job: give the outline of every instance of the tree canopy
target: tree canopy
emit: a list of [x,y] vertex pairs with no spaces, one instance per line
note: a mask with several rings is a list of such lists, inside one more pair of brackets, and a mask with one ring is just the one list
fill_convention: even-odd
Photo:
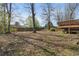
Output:
[[[26,20],[26,27],[31,28],[33,28],[33,25],[32,16],[28,16],[28,18]],[[38,28],[40,27],[39,20],[38,22],[37,18],[35,18],[35,27]]]

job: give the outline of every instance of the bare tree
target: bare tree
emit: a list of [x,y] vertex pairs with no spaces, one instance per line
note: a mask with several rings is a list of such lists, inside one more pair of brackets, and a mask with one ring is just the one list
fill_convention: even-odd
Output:
[[79,5],[76,3],[68,3],[70,4],[66,4],[65,9],[65,17],[66,21],[67,19],[71,20],[69,19],[74,19],[75,17],[75,13],[78,8]]
[[4,10],[3,12],[4,16],[3,18],[4,22],[3,20],[4,27],[3,25],[4,31],[5,34],[6,32],[6,3],[3,4],[3,10]]
[[8,7],[9,5],[8,14],[8,33],[10,33],[10,28],[11,18],[11,14],[12,4],[10,2],[9,4]]
[[63,12],[59,9],[57,9],[56,11],[55,9],[54,18],[54,19],[58,21],[59,22],[64,20],[64,16]]
[[33,32],[36,33],[35,24],[35,16],[34,9],[34,5],[35,4],[31,3],[31,10],[32,14],[33,24]]
[[[77,10],[79,5],[76,3],[70,3],[72,4],[68,3],[70,4],[66,4],[65,9],[65,20],[69,20],[69,23],[71,23],[70,20],[75,19],[75,15],[76,11]],[[70,33],[70,28],[68,28],[68,32]]]
[[53,9],[52,4],[48,3],[44,5],[47,7],[43,7],[42,11],[44,11],[42,13],[43,17],[43,19],[44,17],[47,22],[48,26],[48,30],[50,30],[51,26],[51,19],[53,14],[51,13],[54,11],[54,7]]
[[3,33],[4,31],[4,4],[2,2],[0,5],[0,32]]

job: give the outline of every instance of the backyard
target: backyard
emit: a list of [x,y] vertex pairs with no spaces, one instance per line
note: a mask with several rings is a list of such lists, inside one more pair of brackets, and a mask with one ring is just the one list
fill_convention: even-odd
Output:
[[79,44],[78,46],[79,42],[78,44],[79,38],[79,34],[65,34],[61,32],[55,32],[47,31],[43,30],[45,31],[41,30],[43,31],[37,31],[37,33],[34,33],[30,31],[22,32],[14,32],[10,34],[0,34],[0,55],[9,55],[13,56],[11,55],[15,56],[13,55],[18,56],[16,55],[25,56],[47,56],[45,55],[50,56],[54,56],[52,55],[57,56],[62,56],[60,55],[66,56],[71,55],[69,56],[75,55],[79,55]]
[[78,13],[79,9],[79,4],[77,3],[42,3],[44,4],[40,3],[0,3],[0,56],[75,56],[79,55],[79,11]]

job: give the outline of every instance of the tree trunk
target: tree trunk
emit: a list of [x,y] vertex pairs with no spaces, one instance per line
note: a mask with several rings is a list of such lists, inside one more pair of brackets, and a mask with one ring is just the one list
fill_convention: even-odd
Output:
[[10,10],[9,8],[8,17],[8,33],[10,33],[10,28],[11,16],[11,6],[12,4],[10,2],[9,6]]
[[50,30],[51,26],[50,25],[50,21],[48,21],[48,30]]
[[50,22],[50,4],[48,2],[48,29],[49,31],[51,27],[49,26],[51,25]]
[[[71,30],[70,31],[70,26],[68,29],[68,33],[70,34]],[[71,20],[69,20],[69,25],[71,25]]]
[[34,8],[34,4],[32,2],[31,7],[32,13],[33,25],[33,33],[36,33],[35,23],[35,19]]
[[6,23],[5,25],[6,21],[6,11],[5,10],[6,4],[5,3],[3,4],[4,10],[4,14],[3,21],[4,19],[3,23],[4,25],[4,29],[3,33],[6,33]]

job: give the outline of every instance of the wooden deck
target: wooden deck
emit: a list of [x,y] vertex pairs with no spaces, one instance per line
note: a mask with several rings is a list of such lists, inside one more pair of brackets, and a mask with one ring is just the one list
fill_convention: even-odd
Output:
[[67,26],[58,26],[58,28],[63,28],[61,29],[66,28],[79,28],[79,25],[71,25]]
[[68,21],[64,21],[58,22],[59,27],[58,25],[58,29],[63,29],[64,31],[64,32],[68,33],[72,32],[71,33],[73,32],[78,33],[79,31],[79,20],[66,20]]

